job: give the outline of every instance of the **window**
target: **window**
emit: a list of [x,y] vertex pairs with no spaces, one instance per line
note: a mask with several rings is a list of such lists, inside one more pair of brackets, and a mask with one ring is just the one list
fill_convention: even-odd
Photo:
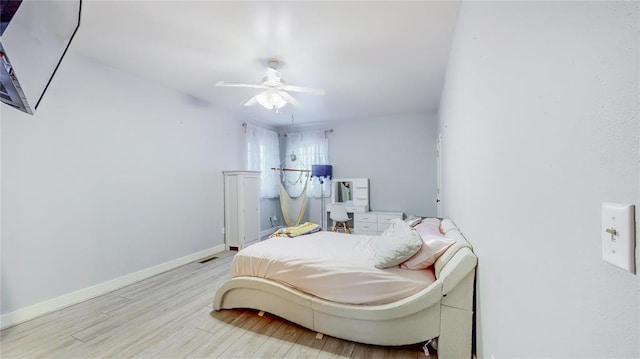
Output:
[[246,124],[245,133],[247,149],[246,164],[246,169],[249,170],[261,171],[260,182],[260,194],[261,198],[274,198],[279,196],[278,179],[272,172],[271,167],[278,167],[280,162],[280,156],[278,134],[274,131],[258,127],[250,124]]
[[[329,164],[328,151],[328,141],[325,135],[325,131],[317,131],[313,132],[301,132],[287,133],[285,162],[287,167],[294,168],[311,170],[311,165],[322,164]],[[290,178],[297,175],[293,173],[287,174],[289,181],[286,181],[290,195],[298,195],[302,192],[303,186],[300,182],[294,183],[295,178]],[[321,198],[321,190],[318,178],[313,178],[310,182],[307,189],[307,197]],[[329,181],[325,181],[324,195],[328,196],[330,193]],[[291,154],[295,155],[296,161],[291,161]]]

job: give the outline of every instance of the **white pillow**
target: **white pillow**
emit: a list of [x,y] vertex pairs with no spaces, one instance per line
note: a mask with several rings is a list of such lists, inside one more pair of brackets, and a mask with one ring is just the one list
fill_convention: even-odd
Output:
[[419,234],[408,225],[407,223],[400,219],[394,219],[389,227],[373,242],[374,256],[374,264],[376,268],[382,269],[396,266],[408,259],[418,252],[423,244],[423,242]]

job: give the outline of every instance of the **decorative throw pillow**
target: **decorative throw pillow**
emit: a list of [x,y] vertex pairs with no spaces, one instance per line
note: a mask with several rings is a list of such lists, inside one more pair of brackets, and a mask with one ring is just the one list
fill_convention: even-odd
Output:
[[441,221],[437,218],[424,218],[421,222],[414,227],[421,235],[428,235],[432,234],[437,235],[444,234],[440,232],[440,227]]
[[422,218],[411,215],[403,220],[408,223],[411,228],[415,227],[418,224],[422,222]]
[[376,268],[382,269],[396,266],[413,256],[422,246],[423,242],[418,233],[410,227],[407,223],[400,219],[395,219],[387,229],[381,235],[377,237],[373,243],[374,255],[374,264]]
[[449,239],[444,237],[438,233],[439,234],[421,234],[422,246],[415,254],[400,265],[401,268],[416,270],[425,269],[434,264],[439,257],[452,245],[455,243],[455,240]]

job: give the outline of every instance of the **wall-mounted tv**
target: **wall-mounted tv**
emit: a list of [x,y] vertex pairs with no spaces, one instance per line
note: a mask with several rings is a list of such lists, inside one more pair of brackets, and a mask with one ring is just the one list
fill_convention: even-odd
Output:
[[0,101],[25,112],[32,114],[37,109],[75,34],[79,28],[82,0],[58,0],[54,1],[26,0],[14,1],[0,0],[0,14],[2,14],[0,40]]

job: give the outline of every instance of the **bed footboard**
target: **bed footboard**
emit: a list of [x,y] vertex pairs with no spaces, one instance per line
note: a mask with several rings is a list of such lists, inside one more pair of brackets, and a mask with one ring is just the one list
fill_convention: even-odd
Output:
[[236,277],[225,283],[216,293],[214,301],[214,309],[247,308],[261,310],[283,318],[312,330],[336,337],[368,344],[397,346],[419,343],[438,336],[440,329],[440,316],[441,284],[436,282],[428,288],[408,298],[390,304],[368,306],[343,304],[327,301],[301,292],[276,282],[254,277]]
[[260,278],[246,277],[238,277],[232,279],[221,286],[217,291],[214,300],[214,310],[241,308],[245,308],[261,310],[275,315],[313,330],[313,315],[311,303],[313,297],[276,282],[268,281]]

